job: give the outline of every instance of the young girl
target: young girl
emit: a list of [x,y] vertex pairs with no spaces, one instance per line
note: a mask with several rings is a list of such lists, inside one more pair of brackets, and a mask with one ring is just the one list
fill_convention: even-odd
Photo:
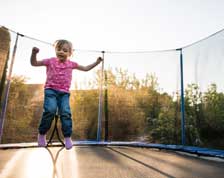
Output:
[[72,123],[70,107],[69,102],[69,89],[71,84],[72,76],[72,70],[77,69],[83,71],[89,71],[100,63],[103,59],[100,57],[97,58],[96,62],[86,66],[79,65],[79,64],[70,60],[73,50],[72,43],[66,40],[57,40],[55,43],[55,49],[56,57],[54,57],[37,61],[37,53],[39,52],[39,48],[33,47],[31,57],[31,66],[46,66],[46,72],[47,76],[44,88],[45,88],[44,93],[44,97],[43,112],[41,121],[39,127],[38,142],[38,146],[44,147],[47,145],[46,140],[46,134],[50,127],[56,113],[57,109],[59,113],[62,126],[62,132],[64,136],[65,140],[65,145],[66,149],[72,149],[72,142],[71,138],[72,130]]

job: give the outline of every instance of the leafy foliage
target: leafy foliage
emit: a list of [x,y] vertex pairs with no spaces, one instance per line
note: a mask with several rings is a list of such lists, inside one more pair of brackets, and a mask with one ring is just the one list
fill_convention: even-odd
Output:
[[[6,77],[7,69],[7,63],[9,59],[10,45],[10,35],[8,31],[5,28],[1,27],[0,30],[0,80],[1,78],[0,85],[0,101],[2,101],[2,97],[4,89]],[[0,105],[1,107],[1,102]]]
[[[119,141],[126,141],[130,140],[169,144],[180,144],[181,131],[180,122],[180,96],[177,90],[174,96],[164,92],[159,89],[158,78],[153,74],[149,74],[142,80],[138,80],[135,75],[131,75],[121,69],[117,69],[114,73],[111,69],[107,71],[107,84],[104,88],[108,93],[108,115],[109,129],[108,140]],[[193,145],[217,148],[224,148],[223,142],[224,132],[224,114],[223,110],[224,100],[224,94],[217,91],[217,85],[211,84],[206,92],[202,93],[197,84],[189,84],[185,91],[185,99],[186,135],[187,145]],[[38,124],[42,113],[43,91],[43,86],[32,86],[25,84],[25,78],[18,76],[13,78],[10,91],[10,95],[8,103],[7,114],[4,130],[3,140],[5,143],[14,142],[35,141],[36,139]],[[95,89],[89,90],[79,90],[71,91],[70,103],[73,117],[73,138],[79,140],[96,140],[99,96],[99,91]],[[100,80],[98,71],[95,81],[91,83],[91,86],[95,85],[99,85]],[[103,113],[102,134],[104,134],[105,118]]]

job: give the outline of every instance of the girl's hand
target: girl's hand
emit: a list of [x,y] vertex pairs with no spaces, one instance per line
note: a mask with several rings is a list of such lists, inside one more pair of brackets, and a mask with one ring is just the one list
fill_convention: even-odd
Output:
[[103,61],[103,58],[99,57],[98,56],[97,61],[98,64]]
[[39,48],[35,47],[33,47],[32,52],[33,54],[37,54],[39,52]]

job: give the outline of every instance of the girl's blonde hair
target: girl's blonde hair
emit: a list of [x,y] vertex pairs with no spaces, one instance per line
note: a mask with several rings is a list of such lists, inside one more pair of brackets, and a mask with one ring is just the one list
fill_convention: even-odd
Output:
[[69,46],[69,51],[72,56],[73,50],[73,46],[71,42],[67,40],[61,39],[60,40],[56,40],[54,44],[55,49],[62,47],[65,43],[66,44]]

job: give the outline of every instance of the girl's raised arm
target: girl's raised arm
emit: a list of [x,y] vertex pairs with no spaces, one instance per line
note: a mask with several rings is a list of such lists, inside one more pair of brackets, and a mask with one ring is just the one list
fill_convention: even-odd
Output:
[[92,69],[96,66],[101,62],[104,60],[100,57],[99,56],[95,62],[91,64],[86,66],[79,65],[78,64],[77,69],[83,71],[88,71]]
[[30,60],[32,66],[43,66],[44,65],[42,61],[37,61],[37,56],[36,58],[38,51],[39,53],[39,49],[37,47],[33,47],[31,55]]

